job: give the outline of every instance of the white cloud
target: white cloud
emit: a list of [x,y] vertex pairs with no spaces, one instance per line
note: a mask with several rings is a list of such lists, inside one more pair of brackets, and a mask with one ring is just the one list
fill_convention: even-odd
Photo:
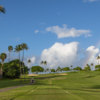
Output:
[[39,31],[40,30],[35,30],[34,32],[36,35]]
[[[82,54],[85,56],[78,61],[78,62],[83,68],[87,65],[85,64],[90,64],[90,66],[92,62],[95,66],[97,63],[97,59],[96,58],[99,54],[100,51],[99,48],[94,47],[96,46],[89,46],[84,52],[86,53]],[[93,67],[92,69],[94,69]]]
[[97,62],[96,58],[99,53],[99,48],[96,48],[95,46],[92,46],[88,47],[86,51],[88,62],[88,63],[92,63],[92,62],[96,64]]
[[78,37],[82,35],[83,35],[87,36],[85,37],[90,36],[90,30],[83,30],[79,29],[79,30],[75,28],[68,28],[66,24],[64,24],[63,27],[55,26],[53,26],[46,28],[46,31],[51,32],[56,34],[58,38],[72,37]]
[[85,2],[93,2],[100,1],[100,0],[82,0]]
[[[96,46],[89,46],[85,51],[84,49],[84,53],[80,52],[82,53],[79,53],[79,48],[78,44],[80,43],[77,42],[73,42],[69,43],[65,43],[67,44],[60,43],[56,43],[49,48],[48,49],[44,49],[41,55],[41,60],[46,60],[48,64],[47,66],[51,68],[55,68],[59,66],[64,67],[72,65],[76,67],[77,66],[81,66],[83,69],[86,64],[90,64],[92,63],[97,64],[97,60],[96,58],[99,54],[100,51],[99,48],[94,47]],[[83,57],[80,56],[83,55]]]
[[74,64],[75,60],[76,59],[77,59],[78,46],[78,42],[72,42],[70,43],[65,44],[61,43],[55,43],[54,45],[47,49],[43,50],[41,57],[41,60],[46,60],[48,64],[48,66],[52,67],[50,68],[54,67],[55,67],[55,68],[59,66],[64,67],[69,66],[73,64]]

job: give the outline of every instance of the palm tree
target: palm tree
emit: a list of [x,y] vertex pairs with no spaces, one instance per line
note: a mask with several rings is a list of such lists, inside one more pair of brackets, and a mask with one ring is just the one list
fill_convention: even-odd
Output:
[[[47,61],[41,61],[41,64],[46,65],[47,65]],[[46,72],[46,67],[45,70]]]
[[25,72],[24,65],[23,67],[24,57],[24,50],[28,50],[28,47],[26,43],[22,43],[21,45],[23,53],[22,60],[22,62],[23,72]]
[[44,64],[44,61],[41,61],[41,64]]
[[91,67],[95,66],[93,65],[95,64],[91,63]]
[[71,71],[73,67],[73,66],[72,64],[70,67]]
[[29,58],[28,61],[29,66],[30,66],[31,60]]
[[45,72],[46,70],[47,61],[44,61],[45,68]]
[[0,75],[1,79],[3,75],[3,68],[4,62],[7,57],[8,56],[4,53],[1,53],[0,58],[2,62],[1,61],[2,66],[1,64]]
[[15,47],[15,52],[19,53],[19,61],[20,59],[20,51],[22,50],[22,46],[20,44]]
[[29,58],[28,61],[29,65],[31,62],[31,60]]
[[13,47],[12,46],[8,46],[9,56],[9,62],[10,60],[10,54],[13,50]]
[[47,65],[47,61],[44,61],[44,65]]
[[22,43],[21,45],[23,53],[22,59],[22,63],[24,60],[24,50],[28,50],[28,47],[26,43]]
[[91,63],[91,67],[92,66],[95,64]]
[[100,56],[97,56],[98,64],[99,65]]
[[15,47],[15,52],[19,53],[19,62],[20,72],[20,76],[21,74],[21,69],[20,56],[20,51],[22,50],[22,46],[20,44]]
[[5,8],[2,6],[0,6],[0,12],[5,13]]

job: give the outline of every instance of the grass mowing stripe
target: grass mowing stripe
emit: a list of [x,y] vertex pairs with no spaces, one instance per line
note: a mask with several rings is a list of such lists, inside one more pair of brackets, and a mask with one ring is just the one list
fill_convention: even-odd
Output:
[[36,91],[39,87],[36,87],[33,91],[33,89],[27,94],[30,94]]

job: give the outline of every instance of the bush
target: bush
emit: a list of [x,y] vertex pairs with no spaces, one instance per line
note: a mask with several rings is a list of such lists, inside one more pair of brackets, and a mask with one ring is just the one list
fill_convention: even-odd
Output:
[[72,70],[82,71],[81,70],[83,69],[81,67],[77,66],[77,67]]
[[55,69],[51,69],[51,72],[56,72],[56,70]]
[[64,66],[63,71],[69,71],[71,69],[69,67],[65,67]]
[[31,71],[31,72],[35,72],[38,73],[39,72],[43,72],[44,70],[45,69],[39,66],[32,66]]

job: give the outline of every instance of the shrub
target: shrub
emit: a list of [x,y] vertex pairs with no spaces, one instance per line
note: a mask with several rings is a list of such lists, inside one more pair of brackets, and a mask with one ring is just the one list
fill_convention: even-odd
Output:
[[81,70],[83,69],[81,67],[77,66],[77,67],[72,70],[82,71]]
[[51,69],[51,72],[56,72],[56,70],[55,69]]
[[35,72],[38,73],[39,72],[43,72],[44,70],[45,69],[39,66],[32,66],[31,71],[31,72]]
[[64,66],[63,71],[69,71],[71,69],[69,67],[65,67]]

